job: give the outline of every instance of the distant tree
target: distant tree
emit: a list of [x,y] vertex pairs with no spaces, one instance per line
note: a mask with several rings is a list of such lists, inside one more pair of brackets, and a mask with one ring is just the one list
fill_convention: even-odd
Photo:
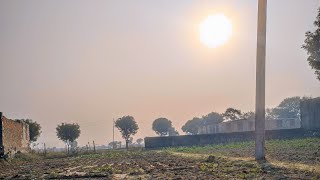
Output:
[[116,141],[116,147],[122,148],[122,142],[120,141]]
[[223,115],[225,120],[230,121],[241,119],[242,114],[240,110],[233,108],[228,108]]
[[223,122],[223,115],[220,114],[216,112],[212,112],[204,116],[202,116],[202,124],[205,125],[218,124],[222,122]]
[[36,142],[42,132],[41,133],[41,128],[40,124],[35,121],[34,121],[31,119],[22,119],[19,121],[24,121],[25,123],[29,125],[29,132],[30,142],[32,143]]
[[268,120],[272,120],[276,118],[276,117],[273,111],[273,108],[267,108],[265,112],[265,119]]
[[113,146],[115,142],[111,141],[113,142],[109,142],[108,145],[108,146],[113,148]]
[[251,111],[245,113],[243,113],[241,117],[242,119],[253,120],[255,119],[255,113]]
[[117,127],[120,131],[122,135],[122,136],[125,140],[126,144],[126,149],[128,149],[128,146],[130,138],[132,135],[136,134],[139,128],[135,120],[132,116],[124,116],[120,118],[115,122],[115,127]]
[[182,131],[186,133],[191,134],[193,135],[198,134],[198,129],[202,122],[202,119],[198,118],[199,117],[195,117],[191,120],[189,120],[185,123],[186,124],[182,126]]
[[128,143],[128,145],[132,145],[133,141],[133,137],[130,137]]
[[113,142],[115,143],[111,142],[107,145],[112,148],[113,148],[113,144],[115,147],[114,148],[122,147],[121,146],[121,141],[115,141]]
[[304,49],[307,51],[308,56],[307,60],[312,69],[314,69],[318,80],[320,80],[320,37],[320,7],[318,10],[318,14],[314,23],[314,25],[316,28],[317,29],[313,32],[308,31],[305,35],[306,37],[306,38],[302,47]]
[[284,99],[277,107],[272,109],[270,113],[270,115],[274,118],[299,118],[300,116],[300,104],[301,98],[297,96],[296,97],[292,97]]
[[138,138],[136,141],[138,145],[141,145],[144,140],[142,138]]
[[163,136],[169,135],[169,131],[172,127],[172,122],[166,118],[159,118],[155,120],[154,121],[152,125],[152,128],[158,135]]
[[67,146],[67,150],[68,154],[70,152],[70,148],[71,144],[73,144],[76,139],[80,136],[81,130],[80,132],[80,127],[79,125],[74,123],[72,124],[67,123],[63,123],[59,125],[58,125],[56,129],[57,137],[61,140],[65,142]]
[[179,134],[177,130],[173,127],[172,127],[170,128],[169,129],[168,136],[178,136]]

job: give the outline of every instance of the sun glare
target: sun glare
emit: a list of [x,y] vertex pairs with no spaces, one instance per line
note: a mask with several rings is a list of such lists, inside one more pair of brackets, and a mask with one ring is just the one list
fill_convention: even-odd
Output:
[[201,22],[199,26],[200,40],[203,44],[210,48],[214,48],[219,46],[227,42],[230,38],[232,34],[232,25],[228,18],[225,15],[221,14],[217,14],[215,15],[211,15]]

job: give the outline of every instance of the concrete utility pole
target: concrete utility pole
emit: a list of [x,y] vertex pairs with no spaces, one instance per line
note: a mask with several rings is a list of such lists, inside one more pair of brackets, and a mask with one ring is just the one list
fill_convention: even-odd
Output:
[[255,160],[265,160],[265,69],[266,47],[266,33],[267,11],[267,0],[258,0],[258,11],[257,44],[256,67],[256,96],[255,119]]

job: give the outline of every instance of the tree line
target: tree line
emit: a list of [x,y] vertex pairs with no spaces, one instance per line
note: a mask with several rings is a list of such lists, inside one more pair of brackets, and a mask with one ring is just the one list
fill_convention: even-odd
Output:
[[[243,113],[241,110],[234,108],[227,108],[224,113],[212,112],[204,116],[200,117],[195,117],[192,119],[187,121],[182,127],[182,131],[188,134],[198,134],[199,127],[207,125],[218,124],[222,122],[229,121],[233,121],[242,119],[245,120],[255,120],[255,113],[251,111]],[[266,120],[279,119],[285,118],[288,119],[293,119],[300,118],[300,101],[310,98],[308,97],[302,97],[296,96],[292,97],[286,98],[280,102],[278,106],[274,108],[270,108],[266,109]]]
[[[242,119],[247,120],[255,120],[255,113],[251,111],[247,112],[242,112],[241,110],[234,108],[227,108],[224,113],[212,112],[201,117],[195,117],[188,121],[182,126],[181,130],[187,134],[193,135],[198,134],[199,127],[207,125],[218,124],[227,121],[233,121]],[[308,97],[302,97],[296,96],[287,98],[281,101],[279,105],[274,108],[266,109],[266,120],[276,119],[283,118],[293,118],[295,119],[300,117],[300,101],[303,100],[308,99]],[[124,116],[119,118],[115,122],[115,126],[121,133],[122,137],[125,141],[126,148],[133,143],[133,136],[139,131],[139,127],[136,121],[133,116]],[[67,152],[69,153],[73,143],[77,140],[81,133],[80,126],[75,123],[62,123],[56,127],[56,133],[57,137],[65,143],[67,148]],[[175,136],[179,135],[178,131],[172,126],[172,121],[164,117],[162,117],[154,120],[152,124],[152,130],[160,136]],[[41,127],[39,123],[30,119],[21,120],[25,122],[29,125],[30,143],[36,142],[41,133]],[[121,147],[121,141],[117,141],[109,143],[110,147],[111,146]],[[140,145],[144,141],[140,137],[136,142]]]

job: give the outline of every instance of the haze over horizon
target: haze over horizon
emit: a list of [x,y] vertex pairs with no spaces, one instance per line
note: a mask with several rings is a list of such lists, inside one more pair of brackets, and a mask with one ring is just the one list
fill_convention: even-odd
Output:
[[[187,120],[207,114],[213,111],[222,112],[229,107],[234,107],[245,111],[254,110],[255,90],[256,33],[257,19],[257,2],[252,0],[215,0],[151,1],[147,0],[135,1],[73,1],[50,1],[32,0],[28,1],[4,0],[0,2],[0,79],[2,83],[0,98],[0,111],[10,119],[29,118],[39,122],[43,128],[38,143],[46,142],[49,147],[58,146],[63,148],[63,142],[56,137],[55,127],[62,122],[74,122],[79,124],[81,129],[79,144],[83,145],[94,140],[99,145],[106,144],[112,140],[112,120],[129,114],[135,117],[140,129],[134,139],[147,136],[154,136],[151,125],[156,118],[165,117],[171,120],[175,128],[182,134],[181,127]],[[318,0],[269,0],[268,5],[267,44],[266,107],[276,107],[285,97],[296,96],[320,96],[320,84],[307,62],[307,54],[301,47],[305,38],[305,31],[314,30],[313,24],[320,4]],[[216,48],[209,48],[200,43],[198,29],[199,23],[208,16],[220,12],[231,20],[233,28],[232,35],[228,42]],[[116,129],[116,140],[122,140],[120,133]]]

